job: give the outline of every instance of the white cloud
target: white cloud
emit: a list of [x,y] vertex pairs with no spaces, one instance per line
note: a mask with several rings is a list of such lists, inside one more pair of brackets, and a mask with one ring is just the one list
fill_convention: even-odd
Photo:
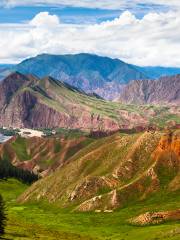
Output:
[[106,9],[120,9],[126,7],[133,7],[138,4],[157,4],[164,5],[172,7],[172,6],[176,7],[180,7],[180,1],[178,0],[129,0],[100,0],[96,1],[90,0],[22,0],[2,0],[2,4],[1,2],[0,4],[5,6],[8,7],[20,6],[25,5],[23,6],[29,5],[34,6],[32,5],[48,4],[59,5],[63,5],[77,7],[97,8]]
[[41,12],[35,16],[30,22],[29,24],[35,27],[46,28],[53,28],[58,27],[60,23],[59,18],[55,15],[49,15],[49,13],[47,12]]
[[0,62],[6,62],[19,61],[27,57],[36,55],[44,52],[48,53],[57,54],[87,52],[119,58],[127,62],[139,65],[151,65],[174,66],[180,66],[180,60],[179,56],[180,48],[180,15],[178,11],[170,11],[166,13],[150,13],[146,15],[141,19],[137,19],[132,13],[125,11],[120,17],[113,20],[93,25],[74,25],[61,23],[57,16],[48,14],[47,12],[38,13],[29,23],[16,25],[10,24],[0,25]]

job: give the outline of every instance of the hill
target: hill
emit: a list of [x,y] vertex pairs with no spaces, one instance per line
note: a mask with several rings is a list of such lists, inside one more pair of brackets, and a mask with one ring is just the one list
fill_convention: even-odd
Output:
[[56,204],[62,207],[71,207],[77,211],[112,211],[117,208],[127,207],[138,202],[142,202],[154,196],[158,196],[172,194],[178,194],[180,189],[179,181],[180,167],[180,139],[179,130],[173,133],[169,132],[165,133],[159,132],[147,132],[129,135],[116,134],[110,137],[101,139],[94,142],[81,150],[69,159],[64,166],[56,170],[53,174],[38,181],[29,188],[19,199],[21,202],[28,201],[34,201],[47,200]]
[[21,169],[27,170],[41,176],[46,176],[53,172],[57,168],[63,166],[70,157],[81,149],[89,144],[95,140],[84,136],[76,137],[71,137],[66,138],[62,135],[61,137],[53,137],[43,138],[35,137],[29,138],[15,137],[10,140],[6,143],[0,144],[0,159],[5,161],[10,162],[15,166]]
[[33,76],[34,75],[26,75],[16,72],[10,75],[0,82],[0,126],[23,128],[51,128],[58,127],[72,129],[79,129],[85,131],[103,131],[111,132],[126,128],[130,129],[139,126],[144,128],[150,124],[155,124],[158,126],[165,126],[169,121],[173,120],[175,124],[179,123],[178,112],[179,107],[169,107],[128,105],[110,102],[90,96],[79,90],[67,84],[56,80],[50,77],[46,77],[41,79]]
[[155,81],[147,80],[142,80],[133,81],[126,85],[120,95],[119,101],[130,104],[172,104],[179,105],[180,103],[180,75],[174,75],[176,76],[167,77],[163,77]]
[[[4,159],[10,159],[16,166],[36,170],[44,170],[40,173],[45,177],[29,187],[14,179],[0,180],[0,193],[3,197],[8,212],[4,238],[11,239],[32,239],[36,238],[43,239],[79,239],[83,240],[108,239],[146,240],[150,235],[152,240],[157,239],[178,239],[179,231],[180,187],[179,183],[180,159],[179,151],[180,147],[180,136],[178,130],[173,132],[157,132],[151,131],[132,134],[117,133],[111,136],[99,139],[90,139],[84,136],[80,137],[72,136],[66,137],[30,138],[26,139],[17,137],[0,146],[0,152]],[[53,161],[48,161],[50,156]]]

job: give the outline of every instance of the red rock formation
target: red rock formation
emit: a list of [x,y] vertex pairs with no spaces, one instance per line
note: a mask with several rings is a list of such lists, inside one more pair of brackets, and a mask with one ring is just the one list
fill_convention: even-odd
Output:
[[172,104],[179,105],[180,103],[180,75],[175,75],[177,76],[167,77],[163,77],[158,80],[138,80],[130,82],[129,84],[125,86],[119,98],[119,101],[124,103],[143,104]]
[[129,220],[129,221],[131,224],[140,225],[144,226],[142,225],[154,224],[158,224],[167,221],[180,220],[180,209],[171,211],[153,212],[148,212],[140,215],[134,218]]

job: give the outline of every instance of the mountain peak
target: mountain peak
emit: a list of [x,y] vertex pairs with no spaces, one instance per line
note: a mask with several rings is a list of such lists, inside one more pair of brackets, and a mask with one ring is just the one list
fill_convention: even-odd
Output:
[[[115,82],[119,85],[127,83],[133,79],[142,79],[147,78],[141,71],[137,69],[133,66],[122,61],[118,59],[113,59],[106,57],[85,53],[79,53],[81,54],[54,55],[46,54],[42,54],[32,58],[26,60],[22,62],[15,67],[15,70],[25,74],[32,74],[42,78],[46,76],[50,76],[62,82],[64,82],[79,89],[81,89],[87,93],[92,92],[96,93],[97,89],[101,89],[105,88],[107,83],[111,82]],[[118,91],[115,88],[114,91]]]

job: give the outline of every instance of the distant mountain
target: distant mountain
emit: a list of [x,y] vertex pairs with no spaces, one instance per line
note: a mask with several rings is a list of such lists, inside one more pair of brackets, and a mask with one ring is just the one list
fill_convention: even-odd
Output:
[[147,80],[141,80],[133,81],[126,85],[120,95],[119,101],[130,104],[174,104],[179,105],[180,103],[180,75],[176,75],[176,76],[167,77],[163,77],[155,81]]
[[72,129],[79,129],[89,131],[115,131],[121,128],[131,128],[139,126],[146,127],[151,122],[155,122],[158,126],[158,119],[160,119],[162,114],[165,116],[164,120],[159,123],[164,126],[168,121],[175,119],[178,109],[159,107],[150,108],[145,106],[128,106],[116,103],[105,101],[101,99],[96,95],[90,96],[66,83],[63,83],[50,77],[39,78],[32,75],[26,75],[16,72],[6,77],[5,79],[0,82],[0,126],[13,127],[41,128],[58,127]]
[[127,84],[133,80],[152,79],[156,79],[162,76],[168,76],[178,74],[180,74],[180,68],[147,67],[139,67],[134,65],[128,64],[118,59],[115,59],[89,54],[61,55],[42,54],[35,57],[27,59],[23,61],[19,64],[15,66],[0,65],[0,80],[6,76],[11,72],[17,71],[23,74],[31,74],[35,75],[40,78],[50,76],[56,79],[69,84],[88,93],[95,93],[105,99],[112,100],[118,98],[119,94],[122,90],[122,87]]
[[41,78],[46,76],[50,76],[61,81],[69,84],[83,90],[87,92],[95,92],[103,97],[110,96],[116,92],[116,88],[111,88],[107,89],[107,84],[116,85],[120,88],[121,84],[126,84],[133,79],[143,79],[148,77],[139,70],[133,66],[117,59],[113,59],[106,57],[102,57],[95,55],[88,54],[66,55],[53,55],[43,54],[33,58],[27,59],[16,66],[13,70],[20,72],[24,74],[33,74]]
[[0,80],[1,80],[9,74],[10,74],[11,70],[13,67],[13,65],[11,64],[0,64]]
[[180,74],[180,68],[164,67],[135,67],[142,72],[151,79],[157,79],[161,77],[167,76],[171,76],[175,75]]

